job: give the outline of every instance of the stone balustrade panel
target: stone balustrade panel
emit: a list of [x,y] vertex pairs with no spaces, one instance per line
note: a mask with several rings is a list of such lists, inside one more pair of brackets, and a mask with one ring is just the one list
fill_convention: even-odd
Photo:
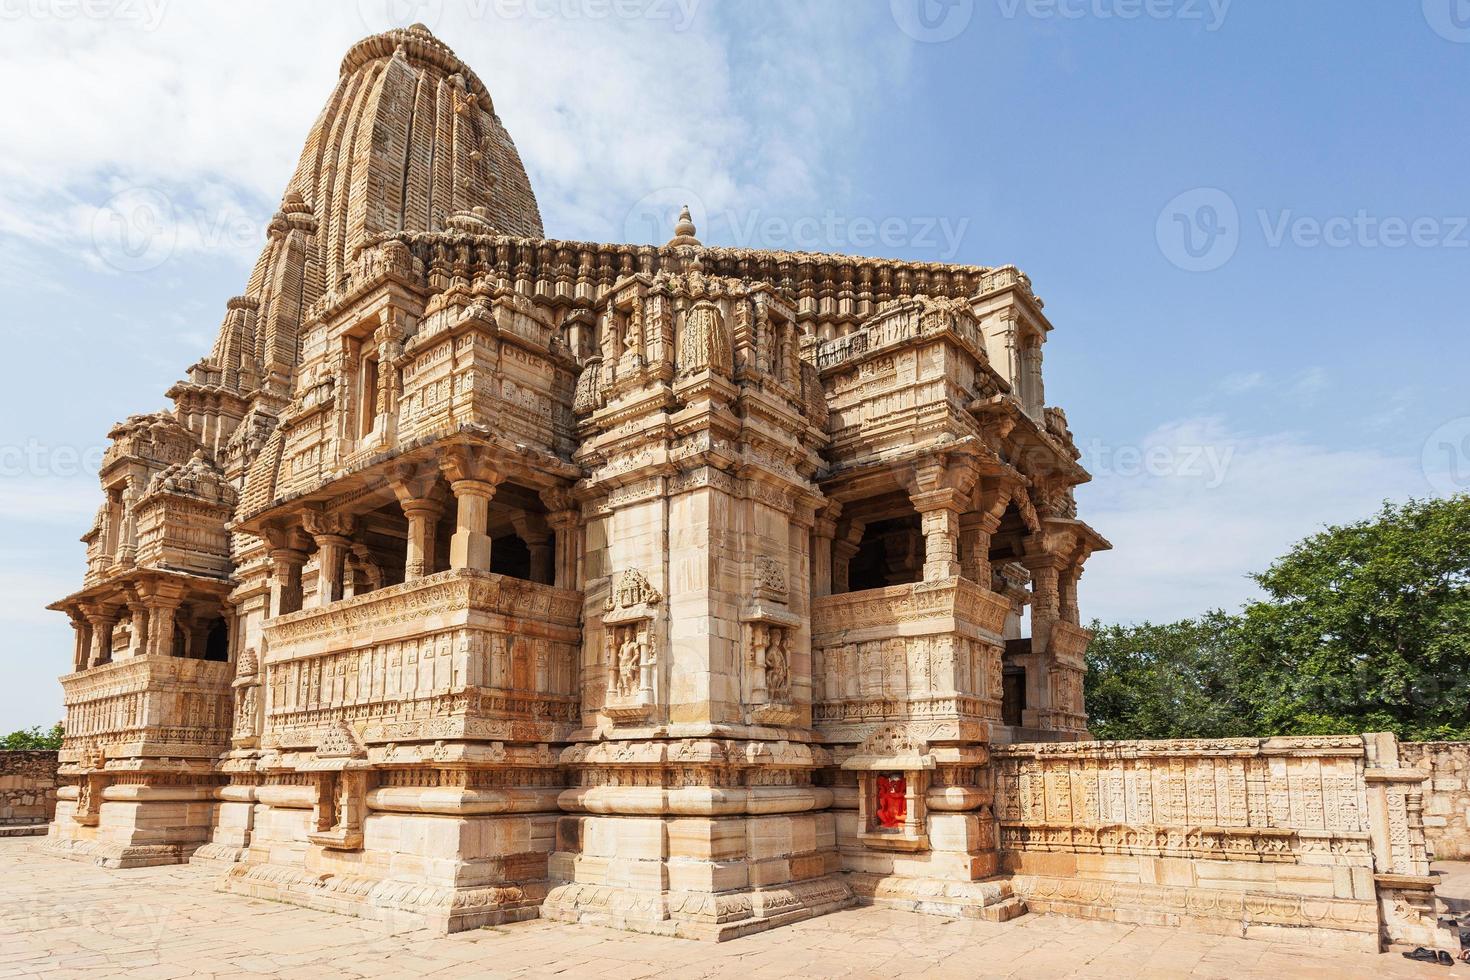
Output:
[[455,569],[322,607],[289,614],[266,623],[264,747],[316,748],[333,725],[349,723],[366,743],[465,737],[546,740],[577,720],[578,594],[488,573]]
[[65,735],[60,755],[62,764],[87,764],[120,757],[166,757],[209,758],[228,746],[231,721],[231,664],[149,655],[129,658],[62,677],[64,703],[66,708]]
[[872,724],[898,720],[942,722],[968,720],[999,721],[1002,667],[1000,634],[1008,607],[1004,599],[964,579],[953,578],[815,598],[813,604],[814,723],[830,738],[846,732],[860,742]]

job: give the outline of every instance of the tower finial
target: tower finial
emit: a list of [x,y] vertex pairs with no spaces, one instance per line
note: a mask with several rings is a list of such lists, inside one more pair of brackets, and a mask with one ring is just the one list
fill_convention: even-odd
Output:
[[701,246],[702,244],[696,236],[696,227],[693,222],[689,206],[685,204],[682,208],[674,230],[675,234],[668,244],[672,246]]

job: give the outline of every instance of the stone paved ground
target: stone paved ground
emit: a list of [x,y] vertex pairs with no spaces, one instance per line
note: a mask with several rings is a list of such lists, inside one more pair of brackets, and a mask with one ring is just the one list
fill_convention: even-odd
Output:
[[1297,976],[1383,978],[1470,975],[1470,966],[1440,967],[1412,963],[1395,954],[1379,956],[1036,915],[999,925],[868,908],[842,912],[760,935],[717,945],[537,921],[445,937],[398,933],[350,918],[215,892],[216,872],[189,866],[115,872],[40,855],[36,839],[0,839],[0,976],[150,977],[266,975],[318,979],[418,975],[457,977],[593,977],[599,980],[801,977],[963,978],[978,977],[1126,977],[1133,980],[1158,977],[1281,978]]

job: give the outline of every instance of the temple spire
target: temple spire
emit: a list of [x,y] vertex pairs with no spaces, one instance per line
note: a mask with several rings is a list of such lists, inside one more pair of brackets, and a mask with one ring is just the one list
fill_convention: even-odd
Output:
[[696,236],[696,228],[688,204],[682,206],[680,214],[674,230],[674,236],[669,242],[669,246],[691,246],[698,247],[703,245]]

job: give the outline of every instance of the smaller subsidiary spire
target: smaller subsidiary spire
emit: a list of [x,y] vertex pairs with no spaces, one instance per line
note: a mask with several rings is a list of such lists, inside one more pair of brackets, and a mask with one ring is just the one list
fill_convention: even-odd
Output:
[[693,222],[689,206],[687,204],[682,207],[679,218],[674,230],[675,234],[667,245],[673,246],[701,246],[702,244],[696,236],[696,227]]

